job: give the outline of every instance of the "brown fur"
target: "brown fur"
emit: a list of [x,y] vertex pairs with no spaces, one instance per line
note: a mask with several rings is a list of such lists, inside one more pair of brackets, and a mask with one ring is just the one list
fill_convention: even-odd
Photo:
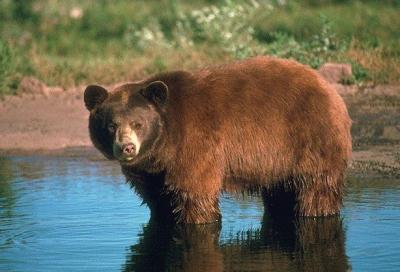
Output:
[[[140,171],[161,175],[163,180],[157,189],[148,181],[132,183],[150,206],[165,201],[155,206],[169,206],[175,221],[187,223],[201,223],[214,221],[219,218],[218,198],[221,190],[245,190],[262,192],[268,210],[273,214],[280,214],[289,211],[301,216],[324,216],[338,213],[341,207],[344,182],[343,177],[351,152],[350,120],[344,102],[334,89],[312,69],[293,61],[264,57],[257,57],[222,66],[209,68],[192,73],[184,72],[174,72],[153,76],[140,84],[146,84],[156,81],[163,81],[169,88],[167,106],[159,111],[164,124],[160,142],[147,158],[137,165],[122,167],[127,176]],[[148,197],[148,191],[160,192],[156,196]]]

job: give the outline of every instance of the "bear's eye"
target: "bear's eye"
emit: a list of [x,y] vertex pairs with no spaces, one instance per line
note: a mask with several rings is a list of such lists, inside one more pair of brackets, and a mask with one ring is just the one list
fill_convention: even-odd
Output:
[[142,128],[143,126],[144,125],[138,122],[133,122],[132,125],[133,129],[138,130]]
[[116,128],[116,124],[112,123],[110,123],[109,125],[108,123],[107,129],[109,132],[113,134],[114,132],[115,134]]

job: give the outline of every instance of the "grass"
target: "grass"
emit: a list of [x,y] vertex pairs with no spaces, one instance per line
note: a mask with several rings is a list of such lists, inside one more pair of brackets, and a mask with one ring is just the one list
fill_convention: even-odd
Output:
[[102,0],[72,1],[50,0],[1,0],[0,8],[0,94],[15,93],[22,77],[26,75],[35,76],[47,84],[67,87],[95,82],[105,84],[128,80],[138,79],[150,74],[173,69],[190,69],[254,55],[267,54],[296,59],[315,68],[328,61],[352,63],[355,78],[351,82],[400,83],[400,31],[400,1],[392,0],[379,1],[313,0],[294,1],[284,0],[259,1],[253,0],[241,1],[233,0],[208,1],[204,0],[192,2],[180,0],[150,1],[140,0],[132,1],[124,0],[108,1]]

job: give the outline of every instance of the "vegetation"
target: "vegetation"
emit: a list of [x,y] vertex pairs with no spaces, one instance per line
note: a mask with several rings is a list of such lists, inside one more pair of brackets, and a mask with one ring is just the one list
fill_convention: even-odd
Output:
[[15,92],[22,75],[33,75],[48,84],[66,87],[93,82],[104,84],[141,78],[146,75],[168,69],[189,69],[253,55],[266,54],[296,59],[315,68],[328,61],[352,63],[354,74],[353,82],[400,83],[400,15],[400,0],[371,0],[367,1],[333,0],[304,0],[300,1],[282,0],[240,0],[198,1],[168,0],[162,1],[150,0],[118,0],[114,1],[98,0],[77,1],[45,0],[0,0],[0,94]]

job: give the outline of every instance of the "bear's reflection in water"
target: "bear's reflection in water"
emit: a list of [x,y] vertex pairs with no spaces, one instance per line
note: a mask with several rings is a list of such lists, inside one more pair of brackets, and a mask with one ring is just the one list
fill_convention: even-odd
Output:
[[132,246],[123,270],[128,271],[265,271],[346,271],[350,269],[345,251],[345,237],[341,218],[337,216],[316,219],[308,218],[297,218],[271,219],[265,215],[260,229],[247,231],[232,235],[227,239],[220,239],[221,224],[191,225],[168,227],[151,220],[145,228],[138,244]]

